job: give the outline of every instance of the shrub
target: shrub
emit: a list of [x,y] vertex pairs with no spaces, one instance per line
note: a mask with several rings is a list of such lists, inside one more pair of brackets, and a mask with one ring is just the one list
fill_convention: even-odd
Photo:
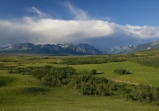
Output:
[[92,69],[90,72],[90,74],[95,75],[97,73],[96,69]]
[[2,86],[6,86],[7,85],[15,80],[15,78],[10,77],[0,76],[0,88]]
[[123,75],[132,74],[132,72],[128,71],[125,69],[115,69],[114,72],[120,74],[118,75]]

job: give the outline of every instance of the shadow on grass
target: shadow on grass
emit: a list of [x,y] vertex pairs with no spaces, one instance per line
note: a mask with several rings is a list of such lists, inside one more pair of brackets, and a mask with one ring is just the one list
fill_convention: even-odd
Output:
[[99,72],[94,75],[97,75],[104,74],[104,72]]

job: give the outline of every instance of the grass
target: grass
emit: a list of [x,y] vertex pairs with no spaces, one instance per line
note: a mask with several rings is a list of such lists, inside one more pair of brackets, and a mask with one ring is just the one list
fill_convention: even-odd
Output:
[[15,78],[11,77],[0,76],[0,87],[3,87],[8,85],[15,81]]
[[[50,56],[6,56],[9,57],[9,60],[12,60],[11,62],[2,62],[0,61],[0,64],[2,64],[6,66],[16,66],[20,67],[33,66],[38,66],[51,65],[57,67],[63,67],[70,66],[76,68],[78,71],[83,70],[87,70],[96,69],[98,73],[104,73],[97,76],[105,77],[109,79],[124,81],[130,82],[133,83],[139,83],[154,86],[159,86],[159,80],[158,82],[159,74],[158,76],[159,69],[157,68],[145,66],[142,66],[138,64],[130,62],[120,62],[101,64],[92,64],[78,65],[74,65],[56,64],[51,63],[54,62],[58,62],[62,61],[63,58],[70,58],[70,56],[68,57]],[[115,69],[125,69],[133,73],[134,74],[126,75],[119,75],[115,73],[114,72]],[[0,60],[1,60],[5,58],[6,59],[5,55],[4,57],[3,55]],[[12,61],[15,60],[20,62],[14,62]]]
[[[157,106],[143,105],[139,103],[128,101],[123,100],[123,98],[114,96],[115,97],[91,96],[84,96],[75,90],[64,87],[60,87],[56,88],[44,86],[39,80],[30,75],[10,74],[4,70],[0,70],[0,80],[5,80],[6,85],[0,86],[0,111],[159,111],[159,109]],[[96,69],[98,73],[104,73],[96,76],[104,77],[117,80],[126,81],[133,83],[138,83],[150,85],[159,87],[159,80],[158,82],[159,74],[158,76],[159,69],[151,67],[138,65],[139,64],[128,62],[117,62],[115,63],[98,64],[80,65],[71,65],[69,66],[76,68],[78,71]],[[10,56],[9,55],[10,59],[14,59],[14,61],[8,62],[9,61],[4,62],[0,61],[0,64],[7,66],[16,66],[20,67],[31,66],[38,66],[51,65],[57,67],[64,67],[69,65],[61,64],[50,64],[50,62],[60,62],[62,57],[55,57],[33,56],[35,57],[29,56]],[[121,68],[133,72],[133,74],[127,75],[119,75],[113,72],[115,69],[119,69]],[[2,57],[0,60],[4,60],[5,57]]]
[[[1,90],[0,95],[1,93],[0,102],[0,110],[11,111],[158,111],[158,107],[154,106],[150,106],[142,105],[136,103],[128,102],[120,98],[116,97],[112,97],[92,96],[85,96],[81,95],[73,90],[74,89],[60,88],[46,88],[49,90],[43,94],[38,94],[30,93],[18,92],[14,90],[16,89],[17,91],[19,87],[15,86],[16,87],[9,87],[6,89],[0,89]],[[37,86],[39,85],[38,83]]]
[[[159,68],[157,68],[146,66],[142,66],[138,64],[130,62],[118,62],[114,63],[98,64],[76,65],[72,65],[72,67],[76,68],[78,70],[87,70],[96,69],[98,73],[102,73],[104,74],[100,74],[96,76],[105,77],[109,79],[125,81],[135,83],[143,84],[148,85],[155,86],[159,87],[159,79],[158,81],[159,75]],[[132,74],[126,75],[121,75],[114,73],[115,68],[116,69],[125,69],[131,72],[132,72]]]

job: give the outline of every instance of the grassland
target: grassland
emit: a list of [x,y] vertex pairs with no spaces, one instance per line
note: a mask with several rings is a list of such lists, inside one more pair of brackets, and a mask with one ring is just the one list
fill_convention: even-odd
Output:
[[[17,75],[19,74],[10,75],[4,72],[1,72],[1,76],[5,77],[16,78],[12,83],[10,83],[6,86],[0,88],[0,110],[9,111],[158,111],[158,107],[154,106],[151,106],[141,105],[137,103],[129,102],[117,97],[112,97],[92,96],[84,96],[79,94],[75,92],[75,90],[64,88],[56,88],[44,87],[41,83],[41,82],[29,75]],[[37,93],[25,92],[24,88],[28,88],[31,87],[42,88],[47,89],[46,92],[41,93]]]
[[[158,106],[147,105],[143,105],[135,102],[123,100],[122,97],[110,96],[112,97],[106,96],[84,96],[77,92],[73,89],[70,89],[66,87],[50,87],[43,85],[41,81],[38,80],[31,75],[9,74],[7,70],[0,70],[0,78],[5,78],[9,81],[4,81],[5,84],[2,86],[0,86],[0,111],[159,111]],[[102,73],[95,76],[105,77],[113,80],[119,82],[139,83],[152,86],[159,87],[159,82],[158,80],[159,76],[159,69],[157,68],[146,66],[142,66],[138,64],[126,61],[127,62],[116,62],[101,64],[96,64],[74,65],[58,64],[54,64],[54,62],[61,62],[64,57],[40,56],[0,56],[0,64],[4,66],[15,66],[19,67],[34,66],[39,66],[50,65],[58,67],[69,66],[74,67],[78,71],[96,69],[98,73]],[[123,68],[128,70],[133,73],[129,75],[119,75],[113,72],[118,68]],[[32,90],[37,90],[36,92],[32,92]]]
[[[74,65],[72,66],[78,70],[85,70],[98,69],[96,70],[100,73],[104,73],[97,76],[103,77],[107,77],[106,78],[115,80],[119,80],[132,83],[142,84],[154,86],[159,86],[159,82],[158,80],[159,76],[158,72],[159,74],[159,68],[157,68],[146,66],[142,66],[136,63],[128,62],[118,62],[116,63],[97,64],[81,65]],[[114,72],[115,69],[121,69],[119,68],[127,69],[127,70],[132,72],[132,74],[126,75],[122,75],[122,76],[115,73]]]

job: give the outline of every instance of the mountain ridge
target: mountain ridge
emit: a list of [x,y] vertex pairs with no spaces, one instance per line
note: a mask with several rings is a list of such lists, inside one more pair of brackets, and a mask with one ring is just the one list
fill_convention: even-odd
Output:
[[159,40],[154,40],[152,41],[147,43],[135,45],[123,46],[117,46],[110,48],[108,48],[103,52],[93,46],[91,46],[88,44],[83,44],[81,43],[77,45],[71,44],[42,44],[24,43],[17,43],[9,45],[4,47],[0,46],[0,53],[20,53],[37,54],[45,54],[62,55],[88,55],[105,54],[120,54],[131,53],[144,50],[154,49],[159,48]]
[[4,47],[0,47],[0,52],[4,52],[9,53],[13,52],[24,53],[42,54],[64,55],[91,55],[98,54],[102,53],[102,52],[94,47],[87,44],[80,44],[76,45],[72,44],[36,44],[38,45],[31,43],[15,43],[17,44],[12,44],[8,46]]
[[117,46],[110,48],[106,49],[105,53],[110,54],[119,54],[130,53],[139,51],[152,49],[159,48],[159,40],[153,40],[153,41],[146,43],[136,45],[122,46]]

